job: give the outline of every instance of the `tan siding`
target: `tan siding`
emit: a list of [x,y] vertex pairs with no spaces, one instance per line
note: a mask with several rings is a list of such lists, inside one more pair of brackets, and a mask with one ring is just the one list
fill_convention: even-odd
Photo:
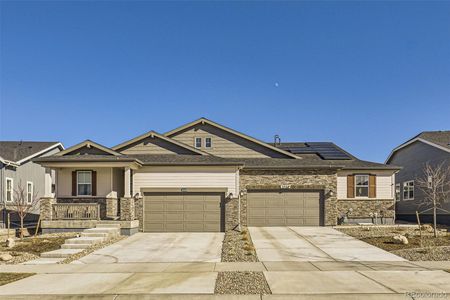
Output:
[[354,174],[372,174],[376,175],[376,199],[393,199],[394,196],[392,186],[394,179],[394,174],[390,171],[339,171],[337,179],[337,199],[347,199],[347,175]]
[[118,149],[118,151],[124,154],[195,154],[189,150],[179,146],[173,144],[156,137],[152,138],[153,137],[148,137],[138,142],[131,144],[121,149]]
[[144,167],[135,171],[133,177],[133,183],[134,191],[137,192],[144,188],[227,188],[233,195],[237,195],[237,185],[239,181],[237,178],[237,171],[235,167]]
[[97,173],[97,196],[104,197],[108,196],[112,192],[118,192],[113,190],[113,177],[112,168],[64,168],[57,170],[57,197],[72,197],[72,171],[81,170],[95,170]]
[[[175,134],[171,138],[191,146],[195,146],[194,141],[195,137],[199,137],[203,138],[203,144],[201,150],[212,154],[221,157],[250,158],[281,157],[286,157],[284,155],[257,144],[206,124],[202,125],[200,124],[186,130]],[[204,148],[204,138],[211,137],[212,139],[212,148]]]

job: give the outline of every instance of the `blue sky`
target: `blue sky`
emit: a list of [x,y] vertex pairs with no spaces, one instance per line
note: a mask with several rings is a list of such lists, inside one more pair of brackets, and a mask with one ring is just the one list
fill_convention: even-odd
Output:
[[274,134],[280,134],[282,141],[333,141],[361,159],[383,162],[391,149],[421,131],[450,129],[450,2],[412,1],[284,2],[198,2],[98,1],[94,2],[1,1],[0,140],[58,140],[69,146],[88,138],[108,146],[114,145],[152,129],[163,132],[203,116],[263,140],[271,141]]

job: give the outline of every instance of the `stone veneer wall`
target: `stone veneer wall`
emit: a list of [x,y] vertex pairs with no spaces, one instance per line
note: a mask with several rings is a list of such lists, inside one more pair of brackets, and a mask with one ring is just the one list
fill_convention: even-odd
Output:
[[348,214],[348,220],[354,219],[362,221],[363,219],[367,222],[372,220],[373,218],[370,214],[377,213],[379,218],[381,215],[388,223],[392,223],[394,219],[395,215],[395,204],[393,199],[359,199],[355,200],[351,199],[346,199],[344,200],[338,200],[337,204],[337,208],[339,216],[343,216],[352,208],[352,212]]
[[[246,170],[244,169],[240,171],[240,189],[261,189],[278,187],[282,185],[289,185],[293,188],[298,189],[320,189],[324,190],[324,221],[325,225],[337,225],[338,214],[337,205],[337,175],[335,170],[321,170],[317,169],[293,170]],[[247,223],[247,205],[245,194],[241,199],[241,224],[245,226]],[[230,215],[237,214],[237,205],[229,205],[233,210]],[[232,222],[227,217],[227,223]]]
[[233,198],[231,199],[225,199],[225,231],[227,231],[235,229],[238,225],[238,219],[239,199],[237,198]]
[[142,231],[143,231],[143,199],[142,197],[135,200],[135,217],[138,221],[139,219],[139,230]]
[[135,220],[135,199],[130,197],[131,198],[127,198],[123,197],[125,198],[120,198],[120,220],[125,221],[130,221]]

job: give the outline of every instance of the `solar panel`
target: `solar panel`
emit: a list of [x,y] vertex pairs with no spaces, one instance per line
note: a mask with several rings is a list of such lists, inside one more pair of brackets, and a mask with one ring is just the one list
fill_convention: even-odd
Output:
[[294,154],[309,154],[314,153],[318,155],[323,159],[328,160],[348,160],[352,158],[343,151],[335,146],[333,143],[327,142],[313,142],[311,143],[305,143],[305,147],[287,147],[286,151],[287,150]]

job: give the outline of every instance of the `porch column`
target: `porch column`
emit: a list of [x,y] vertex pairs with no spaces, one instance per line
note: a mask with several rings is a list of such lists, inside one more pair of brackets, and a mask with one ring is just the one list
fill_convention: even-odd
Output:
[[48,168],[45,169],[44,182],[44,197],[49,198],[53,198],[54,196],[54,194],[52,192],[52,184],[53,180],[52,175],[52,170]]
[[131,170],[129,167],[125,167],[124,180],[124,198],[131,197]]

